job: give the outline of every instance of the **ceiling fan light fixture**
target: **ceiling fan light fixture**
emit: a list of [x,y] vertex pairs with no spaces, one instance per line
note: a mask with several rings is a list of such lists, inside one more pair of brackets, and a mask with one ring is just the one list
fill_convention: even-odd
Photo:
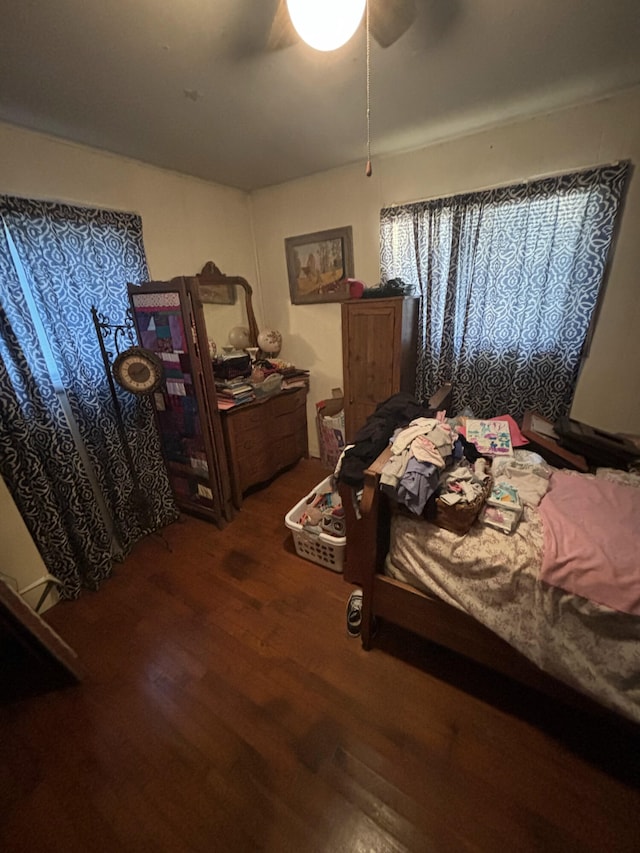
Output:
[[291,20],[300,37],[312,48],[322,51],[330,51],[341,47],[352,37],[361,21],[365,10],[366,0],[287,0],[287,6]]

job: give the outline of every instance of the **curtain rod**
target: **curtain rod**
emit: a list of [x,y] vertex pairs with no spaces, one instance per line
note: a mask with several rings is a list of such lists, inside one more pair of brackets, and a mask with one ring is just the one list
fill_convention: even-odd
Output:
[[443,195],[438,195],[399,202],[392,202],[382,207],[384,208],[391,208],[408,205],[461,195],[466,195],[470,193],[487,191],[493,189],[499,189],[505,187],[532,183],[536,181],[572,174],[582,174],[597,168],[610,168],[615,167],[628,160],[618,160],[613,162],[596,164],[569,171],[563,170],[536,175],[525,179],[513,181],[508,181],[501,183],[479,187],[471,190],[465,190]]

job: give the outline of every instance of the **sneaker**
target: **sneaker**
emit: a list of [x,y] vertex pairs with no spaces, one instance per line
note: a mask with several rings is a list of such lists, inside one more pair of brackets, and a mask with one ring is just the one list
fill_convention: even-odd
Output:
[[363,594],[361,590],[354,590],[349,597],[346,612],[346,618],[347,632],[350,637],[358,637],[361,631],[362,607]]

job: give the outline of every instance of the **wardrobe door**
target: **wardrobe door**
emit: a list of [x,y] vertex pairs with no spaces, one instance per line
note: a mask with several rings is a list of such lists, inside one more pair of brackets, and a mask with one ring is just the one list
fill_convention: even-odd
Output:
[[403,389],[413,394],[415,388],[415,373],[417,338],[417,300],[395,297],[377,299],[371,298],[342,302],[343,369],[345,408],[345,429],[347,442],[352,442],[356,433],[364,424],[377,405]]
[[198,327],[204,329],[204,322],[197,312],[202,310],[191,297],[185,278],[176,278],[169,282],[151,282],[140,285],[129,285],[130,300],[141,346],[154,351],[162,360],[164,371],[163,383],[152,396],[162,449],[171,485],[178,505],[183,510],[220,524],[231,516],[230,487],[206,335],[203,346],[198,345]]

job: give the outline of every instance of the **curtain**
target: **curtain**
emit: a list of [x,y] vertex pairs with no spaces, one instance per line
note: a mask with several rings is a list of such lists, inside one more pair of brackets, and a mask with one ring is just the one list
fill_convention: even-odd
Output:
[[518,185],[381,210],[381,280],[398,278],[414,286],[421,298],[417,396],[426,398],[445,381],[453,381],[455,408],[469,407],[477,418],[509,413],[518,420],[528,408],[552,420],[569,412],[585,344],[597,303],[628,169],[628,162]]
[[[78,595],[81,577],[87,586],[96,588],[100,580],[109,574],[111,561],[109,536],[94,500],[91,486],[83,468],[78,466],[73,438],[44,361],[33,325],[26,314],[18,332],[25,348],[21,347],[4,310],[0,306],[0,470],[51,574],[63,581],[66,596]],[[4,233],[0,230],[0,283],[3,295],[7,286],[19,292],[20,286],[14,271],[7,262],[8,254]],[[25,349],[32,358],[27,359]]]
[[[2,472],[49,570],[64,583],[63,596],[75,598],[83,587],[95,588],[111,573],[115,535],[117,556],[124,556],[141,536],[176,519],[177,514],[161,455],[150,402],[116,390],[135,467],[131,471],[118,430],[117,414],[105,370],[91,313],[92,306],[114,322],[122,322],[129,306],[126,283],[148,279],[140,218],[130,214],[13,198],[0,197],[0,214],[14,246],[14,265],[10,261],[11,248],[6,238],[0,241],[0,301],[3,312],[0,387],[3,403],[0,443]],[[136,495],[145,494],[145,512]]]

